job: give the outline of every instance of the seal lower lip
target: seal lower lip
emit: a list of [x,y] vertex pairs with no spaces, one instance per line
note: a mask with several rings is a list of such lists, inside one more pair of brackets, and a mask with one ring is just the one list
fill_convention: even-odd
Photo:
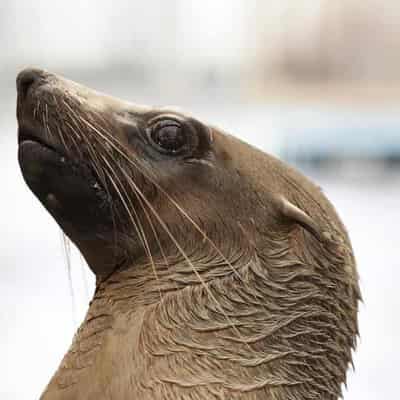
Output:
[[46,141],[41,137],[30,130],[25,128],[20,128],[18,132],[18,143],[20,146],[28,142],[33,142],[38,144],[52,151],[60,153],[60,151]]

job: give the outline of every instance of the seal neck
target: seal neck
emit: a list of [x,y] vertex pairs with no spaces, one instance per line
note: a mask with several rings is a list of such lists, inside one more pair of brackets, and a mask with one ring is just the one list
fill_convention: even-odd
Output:
[[[125,396],[145,399],[170,398],[212,398],[214,393],[223,393],[227,399],[236,395],[244,399],[268,398],[308,400],[312,398],[337,399],[340,395],[357,330],[355,319],[357,292],[349,297],[348,293],[355,290],[348,281],[339,278],[336,271],[328,271],[300,254],[291,253],[288,239],[270,241],[255,253],[241,254],[229,265],[213,253],[198,260],[191,256],[191,266],[185,261],[168,259],[168,263],[157,260],[135,264],[118,271],[98,283],[88,314],[60,371],[61,377],[75,365],[71,382],[92,381],[102,365],[114,365],[106,370],[109,393],[123,391]],[[158,387],[163,396],[155,397],[152,387]],[[88,358],[87,369],[81,369],[82,359]],[[126,387],[121,387],[120,382],[129,382]]]

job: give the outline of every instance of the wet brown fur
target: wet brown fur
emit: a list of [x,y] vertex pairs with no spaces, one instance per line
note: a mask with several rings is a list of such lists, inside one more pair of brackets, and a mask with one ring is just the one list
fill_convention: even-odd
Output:
[[[47,84],[37,90],[30,107],[19,106],[19,123],[30,118],[31,124],[43,127],[75,157],[88,160],[105,192],[121,201],[111,203],[115,225],[112,239],[101,233],[92,238],[83,238],[64,227],[65,231],[80,249],[97,277],[96,289],[87,314],[59,368],[42,396],[43,400],[157,399],[186,400],[204,399],[333,400],[340,396],[356,342],[357,331],[357,306],[360,296],[354,258],[348,236],[334,209],[318,187],[292,168],[275,158],[219,130],[179,113],[175,113],[212,135],[212,148],[206,159],[194,159],[182,169],[167,168],[157,169],[157,164],[144,160],[139,150],[126,138],[131,121],[146,121],[154,115],[171,111],[137,107],[90,91],[75,84],[51,75]],[[279,198],[305,213],[315,228],[309,229],[283,211]]]

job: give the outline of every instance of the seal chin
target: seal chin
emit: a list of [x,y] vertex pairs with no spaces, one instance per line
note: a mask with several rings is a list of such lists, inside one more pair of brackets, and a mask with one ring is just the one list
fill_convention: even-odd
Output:
[[86,234],[97,232],[99,223],[108,224],[109,216],[109,208],[107,196],[90,167],[81,160],[76,160],[70,157],[60,149],[47,142],[43,138],[21,131],[19,137],[18,157],[21,170],[25,181],[31,190],[38,198],[49,212],[64,229],[68,226],[68,230],[71,235],[75,233]]

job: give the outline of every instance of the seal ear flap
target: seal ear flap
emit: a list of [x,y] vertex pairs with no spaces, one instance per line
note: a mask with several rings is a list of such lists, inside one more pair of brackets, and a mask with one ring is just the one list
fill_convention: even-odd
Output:
[[277,200],[278,204],[278,208],[282,216],[298,224],[310,233],[318,240],[324,243],[327,239],[326,235],[322,232],[320,228],[311,217],[298,207],[296,206],[286,198],[281,195]]

